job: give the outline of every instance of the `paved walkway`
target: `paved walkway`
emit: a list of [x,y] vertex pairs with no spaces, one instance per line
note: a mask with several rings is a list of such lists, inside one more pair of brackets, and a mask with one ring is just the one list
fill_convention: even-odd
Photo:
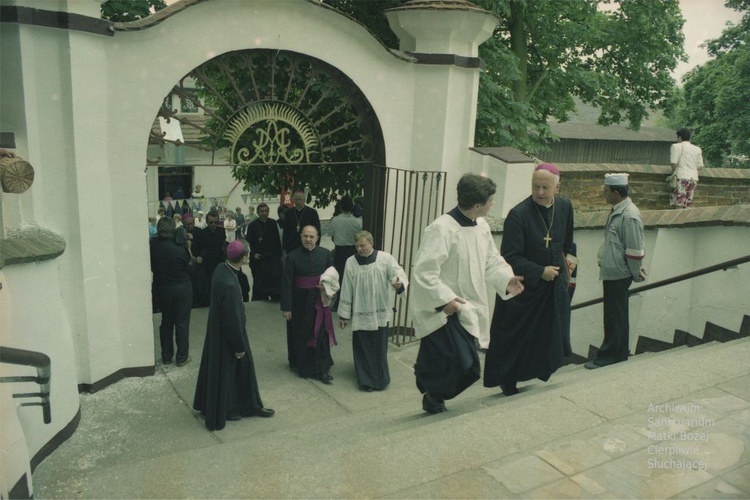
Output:
[[521,384],[521,394],[509,398],[478,383],[448,404],[448,412],[436,415],[423,414],[411,367],[418,352],[416,346],[392,347],[389,354],[392,383],[386,391],[366,393],[357,389],[352,360],[350,331],[336,332],[340,345],[333,349],[335,381],[330,386],[297,377],[286,365],[285,329],[277,303],[247,304],[252,347],[264,403],[278,413],[271,419],[252,418],[228,423],[224,430],[210,433],[191,407],[208,310],[193,310],[190,347],[194,361],[183,368],[158,365],[155,377],[125,379],[95,394],[81,396],[82,420],[74,435],[37,467],[33,477],[35,498],[750,498],[750,339],[633,358],[626,363],[590,372],[579,366],[562,368],[547,384],[538,381]]

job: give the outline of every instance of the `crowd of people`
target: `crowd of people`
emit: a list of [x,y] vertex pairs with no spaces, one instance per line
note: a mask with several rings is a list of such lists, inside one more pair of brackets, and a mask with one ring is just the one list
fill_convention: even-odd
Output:
[[[247,331],[244,301],[278,301],[286,325],[287,363],[298,376],[332,384],[332,348],[337,342],[332,313],[337,311],[340,330],[351,326],[355,376],[361,391],[381,391],[391,383],[387,357],[389,326],[395,297],[402,297],[411,286],[411,314],[419,347],[414,372],[424,411],[432,414],[446,411],[446,403],[484,376],[485,387],[498,387],[507,397],[519,393],[517,383],[537,378],[546,382],[570,354],[570,309],[578,263],[573,230],[573,205],[559,195],[560,171],[552,164],[542,163],[533,172],[530,196],[513,208],[505,219],[502,244],[498,250],[486,219],[497,187],[490,178],[467,173],[457,182],[457,206],[431,223],[425,230],[413,266],[411,282],[395,257],[376,248],[372,233],[363,230],[352,199],[343,196],[327,229],[334,244],[333,252],[320,246],[321,226],[318,211],[307,204],[304,192],[293,193],[293,207],[279,206],[278,220],[270,219],[270,208],[264,202],[257,206],[257,215],[244,216],[239,207],[220,223],[219,213],[209,212],[201,229],[192,213],[182,213],[178,221],[163,214],[156,222],[156,236],[151,245],[154,296],[162,313],[160,332],[162,363],[171,364],[176,341],[176,364],[182,366],[190,361],[188,335],[191,307],[209,307],[208,323],[193,407],[205,416],[207,428],[219,430],[229,421],[251,416],[271,417],[274,413],[261,402]],[[606,174],[602,197],[612,207],[599,257],[600,275],[604,289],[604,339],[596,357],[584,365],[591,370],[628,359],[628,287],[647,276],[641,265],[644,254],[643,227],[637,207],[629,198],[628,174]],[[493,288],[497,295],[493,313],[487,292]],[[248,265],[252,276],[252,290],[241,266]],[[485,352],[484,375],[480,368],[479,352]]]

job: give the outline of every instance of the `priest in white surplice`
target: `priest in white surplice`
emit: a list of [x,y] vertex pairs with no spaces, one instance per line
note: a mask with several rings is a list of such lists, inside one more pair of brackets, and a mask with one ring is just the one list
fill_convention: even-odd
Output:
[[392,287],[400,296],[407,289],[408,279],[403,269],[394,257],[387,253],[373,249],[373,235],[367,231],[360,231],[354,235],[356,254],[348,258],[345,265],[338,311],[342,330],[351,320],[353,335],[353,353],[356,376],[361,389],[368,392],[384,389],[390,382],[389,368],[387,360],[388,324],[394,310],[390,291]]
[[466,174],[458,181],[458,207],[439,217],[425,229],[412,275],[412,309],[416,336],[421,339],[415,370],[417,387],[424,394],[422,404],[424,411],[435,414],[446,410],[444,400],[455,397],[480,378],[480,365],[474,338],[488,340],[490,321],[488,303],[487,286],[491,285],[503,301],[523,292],[522,276],[515,276],[512,269],[501,256],[493,240],[489,226],[484,219],[492,206],[496,185],[491,179],[473,174]]

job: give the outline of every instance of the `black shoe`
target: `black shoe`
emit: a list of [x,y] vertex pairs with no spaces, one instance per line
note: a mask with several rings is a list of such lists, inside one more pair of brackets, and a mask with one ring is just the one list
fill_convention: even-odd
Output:
[[182,367],[191,362],[192,359],[189,355],[185,360],[179,361],[177,361],[176,366],[178,367]]
[[238,414],[228,414],[226,418],[227,421],[237,421],[241,420],[242,416]]
[[165,365],[171,364],[172,363],[172,359],[163,359],[162,362]]
[[501,384],[500,387],[502,391],[505,396],[510,396],[518,394],[520,392],[518,388],[516,387],[516,383],[511,383],[513,384]]
[[328,372],[324,372],[319,378],[320,381],[325,384],[330,385],[332,382],[333,378]]
[[435,414],[447,411],[443,400],[438,399],[434,398],[427,393],[425,393],[423,397],[422,406],[424,411],[431,414]]
[[262,408],[257,410],[253,413],[253,416],[261,417],[263,418],[267,418],[272,417],[275,413],[275,411],[271,409],[266,408]]
[[597,369],[601,367],[601,365],[596,364],[595,361],[592,360],[584,364],[584,368],[591,370],[593,369]]
[[374,388],[369,386],[363,385],[360,387],[362,391],[369,392],[373,392],[374,390]]

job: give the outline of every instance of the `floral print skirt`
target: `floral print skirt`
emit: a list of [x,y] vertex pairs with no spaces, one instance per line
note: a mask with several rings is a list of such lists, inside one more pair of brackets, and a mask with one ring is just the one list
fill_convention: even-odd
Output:
[[698,181],[690,179],[678,179],[679,181],[677,188],[670,194],[670,206],[673,206],[683,208],[692,206],[694,192]]

